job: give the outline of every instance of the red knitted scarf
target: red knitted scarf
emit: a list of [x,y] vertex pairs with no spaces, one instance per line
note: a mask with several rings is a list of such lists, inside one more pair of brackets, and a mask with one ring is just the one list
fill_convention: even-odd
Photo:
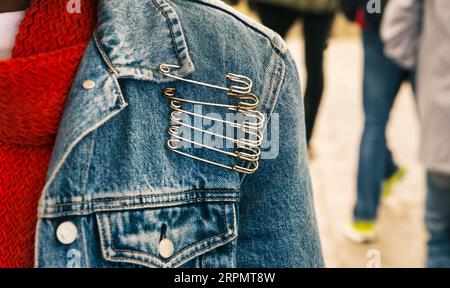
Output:
[[0,61],[0,235],[0,267],[33,267],[35,225],[38,200],[45,182],[45,177],[55,137],[65,102],[80,60],[91,36],[96,19],[96,0],[81,0],[81,13],[69,14],[67,7],[68,0],[32,0],[19,29],[11,60]]

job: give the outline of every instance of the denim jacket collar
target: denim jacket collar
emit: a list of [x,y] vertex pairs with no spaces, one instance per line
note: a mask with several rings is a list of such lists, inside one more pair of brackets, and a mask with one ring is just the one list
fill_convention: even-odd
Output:
[[[188,47],[177,14],[165,0],[143,0],[139,1],[129,0],[100,0],[98,7],[98,23],[93,39],[88,46],[73,83],[61,122],[47,175],[47,180],[43,192],[44,198],[54,178],[76,144],[87,135],[96,129],[126,107],[127,103],[123,96],[118,82],[120,78],[130,78],[138,80],[161,82],[173,81],[170,77],[162,78],[158,71],[158,65],[163,64],[173,64],[181,67],[172,73],[179,76],[186,76],[194,71],[194,66],[188,52]],[[87,80],[94,81],[96,87],[89,89],[84,88],[83,83]]]
[[121,1],[101,0],[99,4],[98,13],[99,22],[96,30],[97,44],[110,68],[117,74],[118,78],[129,77],[141,80],[156,80],[161,79],[157,70],[159,65],[163,63],[181,66],[176,73],[180,76],[184,76],[194,71],[194,66],[190,58],[185,38],[177,14],[165,0],[145,0],[141,1],[127,0]]

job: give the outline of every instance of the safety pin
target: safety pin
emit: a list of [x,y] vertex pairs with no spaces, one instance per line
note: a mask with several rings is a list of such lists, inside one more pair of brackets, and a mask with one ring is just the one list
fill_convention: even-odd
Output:
[[[256,126],[256,128],[262,128],[265,120],[265,116],[261,112],[254,110],[247,110],[247,107],[243,110],[239,109],[238,106],[234,105],[205,102],[180,98],[174,96],[176,91],[176,88],[167,88],[163,90],[163,95],[167,97],[171,102],[171,108],[174,109],[181,110],[181,102],[202,105],[206,105],[218,107],[223,107],[228,109],[231,111],[238,112],[246,116],[256,118],[260,121],[255,124],[250,124],[250,126]],[[193,116],[196,116],[201,117],[197,114]],[[258,97],[253,94],[256,98]],[[254,122],[249,122],[252,123]]]
[[246,150],[251,153],[248,153],[236,150],[232,152],[225,151],[223,150],[193,141],[187,138],[181,137],[179,134],[180,126],[171,126],[168,130],[169,134],[174,138],[171,139],[177,139],[181,141],[185,141],[192,144],[211,150],[217,152],[233,157],[235,157],[241,160],[252,161],[258,161],[261,153],[259,148],[249,148],[241,147],[240,149]]
[[259,100],[257,96],[253,93],[243,94],[229,93],[230,96],[234,96],[240,100],[249,100],[249,102],[239,101],[238,105],[234,105],[218,103],[200,101],[181,98],[175,96],[176,92],[176,88],[165,88],[163,91],[163,95],[172,100],[176,100],[180,102],[184,102],[193,104],[210,106],[227,108],[234,111],[239,110],[252,111],[257,108],[259,104]]
[[231,122],[229,121],[215,118],[192,112],[177,108],[174,108],[171,114],[174,112],[178,113],[175,118],[180,120],[181,122],[181,114],[191,115],[191,116],[209,120],[212,121],[223,123],[228,126],[234,128],[238,129],[243,132],[257,136],[263,134],[261,133],[256,135],[254,134],[260,132],[260,126],[256,126],[255,123],[249,121],[245,121],[242,123]]
[[226,76],[230,81],[242,84],[242,86],[238,85],[232,85],[229,87],[225,87],[217,85],[206,83],[184,78],[171,74],[172,68],[178,69],[181,67],[177,65],[165,64],[161,64],[159,67],[159,72],[164,75],[178,80],[211,88],[219,89],[225,91],[233,93],[242,94],[246,94],[250,93],[253,86],[253,83],[251,79],[245,76],[232,73],[228,73]]
[[168,130],[170,135],[172,136],[172,139],[176,139],[190,143],[210,150],[230,156],[235,157],[241,160],[249,161],[251,162],[258,161],[260,156],[260,148],[249,148],[242,147],[240,148],[251,152],[252,153],[248,153],[236,150],[232,152],[225,151],[220,149],[203,144],[180,136],[179,133],[179,126],[171,126]]
[[265,118],[264,114],[258,111],[252,111],[255,113],[246,113],[249,111],[237,111],[248,117],[255,118],[259,121],[256,122],[244,121],[244,124],[240,124],[220,119],[214,118],[200,114],[188,111],[182,109],[181,103],[176,101],[171,101],[170,106],[173,110],[178,111],[185,114],[200,118],[218,122],[224,123],[232,127],[240,129],[245,132],[249,130],[257,130],[262,128],[264,124]]
[[259,165],[258,161],[252,162],[248,162],[250,163],[250,167],[245,167],[237,165],[231,166],[226,165],[213,161],[201,158],[188,153],[183,152],[178,150],[177,145],[174,145],[173,142],[177,142],[182,143],[178,140],[174,139],[170,139],[167,141],[167,145],[170,150],[181,155],[200,161],[227,169],[233,170],[241,173],[248,174],[252,174],[258,170],[259,166]]
[[[259,103],[259,99],[252,91],[253,83],[251,79],[245,76],[232,73],[228,73],[226,77],[230,82],[230,86],[226,87],[184,78],[171,74],[172,71],[181,67],[177,65],[165,64],[159,65],[159,72],[163,75],[182,81],[211,88],[227,91],[229,96],[235,97],[238,100],[236,105],[194,100],[176,97],[176,88],[166,88],[161,92],[169,99],[171,109],[170,118],[173,124],[168,129],[168,134],[171,136],[167,143],[168,148],[177,153],[200,161],[236,171],[241,173],[250,174],[255,173],[259,166],[258,162],[261,154],[260,147],[262,143],[263,137],[262,129],[265,122],[265,116],[257,110]],[[245,136],[237,139],[202,129],[183,122],[181,118],[182,114],[184,114],[203,119],[224,123],[230,127],[241,129]],[[254,121],[246,119],[240,123],[219,119],[188,111],[182,109],[182,103],[190,103],[190,104],[225,108],[250,118]],[[190,143],[200,147],[232,157],[250,163],[246,167],[238,165],[230,166],[203,158],[178,150],[183,142]],[[227,151],[200,143],[181,136],[180,131],[181,127],[185,127],[191,129],[230,141],[236,144],[234,151]]]
[[239,148],[240,147],[258,148],[262,144],[263,136],[261,131],[254,132],[246,131],[242,131],[249,135],[253,136],[258,140],[254,140],[243,138],[236,139],[222,135],[209,131],[190,125],[182,122],[180,112],[178,111],[172,111],[170,119],[176,124],[182,126],[211,135],[224,139],[237,144]]

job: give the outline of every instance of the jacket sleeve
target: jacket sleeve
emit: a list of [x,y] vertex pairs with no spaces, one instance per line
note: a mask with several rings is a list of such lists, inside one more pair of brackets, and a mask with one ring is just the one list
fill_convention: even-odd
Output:
[[411,69],[415,67],[417,62],[419,43],[421,31],[423,7],[423,3],[422,0],[403,0],[401,1],[389,1],[386,8],[381,27],[381,35],[382,39],[385,44],[385,52],[387,56],[391,58],[404,68]]
[[273,159],[261,159],[259,168],[255,174],[245,176],[241,186],[240,217],[237,260],[239,267],[320,267],[324,266],[314,211],[312,190],[308,165],[304,120],[303,101],[301,94],[300,83],[294,61],[288,54],[285,60],[285,74],[276,106],[268,124],[266,131],[269,136],[265,136],[270,144],[271,155]]

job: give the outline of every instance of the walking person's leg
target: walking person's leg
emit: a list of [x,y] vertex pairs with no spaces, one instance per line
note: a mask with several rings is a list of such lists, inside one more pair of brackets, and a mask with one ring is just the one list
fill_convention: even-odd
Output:
[[[388,153],[386,162],[386,166],[384,180],[382,184],[382,198],[386,198],[391,195],[394,185],[404,178],[406,174],[407,170],[405,167],[398,167],[395,162],[391,153],[388,148]],[[403,81],[409,81],[413,94],[415,102],[417,100],[415,96],[416,92],[415,78],[416,74],[415,71],[404,70],[403,75]]]
[[305,111],[306,131],[308,146],[313,133],[314,126],[323,92],[324,84],[324,70],[323,66],[324,58],[324,50],[326,49],[335,14],[333,13],[329,13],[325,14],[303,14],[304,26],[303,26],[305,42],[305,61],[307,72],[307,79],[305,97],[304,99]]
[[348,236],[358,242],[368,242],[373,240],[375,235],[375,220],[376,220],[383,180],[387,177],[388,173],[398,169],[387,146],[385,131],[391,109],[402,82],[404,71],[384,55],[382,43],[378,31],[363,31],[364,54],[364,66],[363,97],[365,118],[363,135],[361,140],[357,180],[357,198],[354,210],[352,227]]
[[428,193],[427,193],[425,221],[429,236],[428,246],[427,267],[432,268],[450,268],[450,175],[429,171],[427,174]]

